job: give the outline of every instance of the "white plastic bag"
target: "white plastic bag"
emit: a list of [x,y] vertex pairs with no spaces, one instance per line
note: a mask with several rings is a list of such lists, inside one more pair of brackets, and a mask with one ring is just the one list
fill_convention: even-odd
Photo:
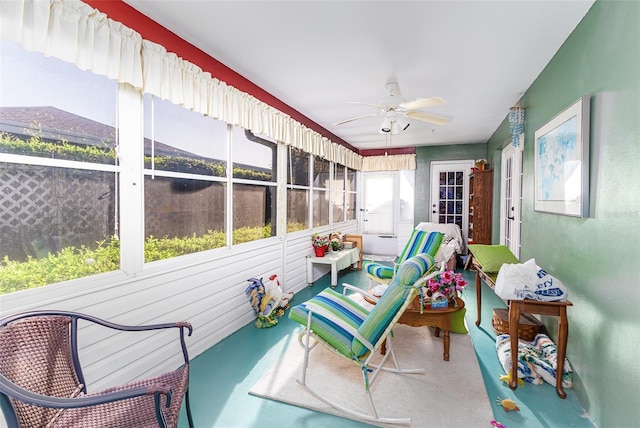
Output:
[[533,294],[529,293],[524,298],[543,301],[566,301],[568,296],[568,291],[565,285],[555,277],[549,274],[537,265],[537,275],[536,288]]
[[498,296],[504,300],[520,300],[524,298],[519,296],[524,292],[531,292],[535,291],[535,286],[537,279],[537,267],[534,258],[522,264],[503,264],[498,273],[495,286],[495,291]]
[[549,274],[535,263],[535,259],[531,259],[522,264],[503,264],[498,274],[496,281],[495,290],[496,294],[504,300],[520,300],[527,299],[541,301],[567,301],[567,289],[561,281]]

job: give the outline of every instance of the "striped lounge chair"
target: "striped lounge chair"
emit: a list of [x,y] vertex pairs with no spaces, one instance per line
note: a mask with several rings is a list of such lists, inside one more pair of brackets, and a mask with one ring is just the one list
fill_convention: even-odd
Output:
[[398,266],[408,259],[418,254],[427,254],[435,258],[437,252],[444,238],[444,234],[440,232],[429,232],[414,229],[409,239],[402,252],[394,264],[394,266],[390,266],[372,261],[363,261],[363,269],[370,280],[371,287],[381,284],[386,284],[390,283]]
[[[345,291],[341,294],[331,288],[327,288],[308,301],[292,308],[289,314],[289,318],[305,326],[297,338],[305,351],[302,377],[298,382],[307,392],[327,404],[355,418],[376,423],[391,423],[410,424],[410,418],[383,418],[377,414],[370,391],[381,369],[397,373],[411,373],[424,374],[424,369],[401,369],[394,353],[390,332],[400,317],[419,292],[421,286],[425,281],[443,271],[445,263],[440,271],[425,275],[433,267],[434,259],[429,254],[419,254],[400,265],[396,274],[385,292],[370,311],[363,307],[345,293],[349,290],[366,293],[366,291],[344,284]],[[336,403],[325,397],[306,383],[306,377],[309,361],[309,353],[317,344],[322,344],[334,353],[354,363],[354,368],[363,372],[364,388],[370,407],[369,413],[354,410],[344,405]],[[386,351],[378,365],[371,364],[372,359],[386,339]],[[384,367],[390,355],[393,367]],[[332,391],[323,391],[326,395],[330,395]]]

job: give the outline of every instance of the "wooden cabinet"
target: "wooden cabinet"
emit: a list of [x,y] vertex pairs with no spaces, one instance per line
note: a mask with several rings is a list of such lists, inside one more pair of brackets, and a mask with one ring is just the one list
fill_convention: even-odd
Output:
[[469,175],[469,228],[468,235],[469,243],[480,244],[491,244],[492,230],[493,174],[493,170],[484,170],[482,171],[475,171]]

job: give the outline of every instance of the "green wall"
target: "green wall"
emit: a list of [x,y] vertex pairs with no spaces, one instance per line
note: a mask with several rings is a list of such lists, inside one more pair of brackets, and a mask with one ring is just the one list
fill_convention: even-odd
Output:
[[430,203],[430,161],[437,161],[462,160],[473,160],[483,158],[487,159],[487,145],[484,143],[480,144],[449,145],[445,146],[425,146],[416,148],[416,175],[414,220],[415,224],[425,221],[429,221]]
[[[531,258],[567,285],[573,306],[569,308],[569,338],[567,355],[574,368],[574,390],[594,422],[600,427],[632,427],[640,423],[640,286],[640,2],[598,0],[540,75],[520,100],[526,111],[521,245],[521,261]],[[588,218],[578,218],[535,212],[533,208],[534,188],[534,134],[537,129],[582,95],[591,95],[590,140],[590,214]],[[488,153],[494,165],[498,165],[500,151],[509,137],[507,123],[503,122],[488,142]],[[555,321],[545,320],[555,336]],[[499,166],[495,180],[499,183]],[[494,229],[499,227],[494,216]]]

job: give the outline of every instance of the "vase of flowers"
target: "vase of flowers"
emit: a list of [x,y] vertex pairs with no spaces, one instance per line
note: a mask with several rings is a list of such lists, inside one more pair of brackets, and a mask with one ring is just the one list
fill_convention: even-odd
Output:
[[318,233],[314,233],[311,237],[312,244],[316,257],[324,257],[329,243],[329,237],[325,235],[319,235]]
[[425,302],[430,303],[432,308],[443,307],[448,306],[449,302],[455,298],[458,291],[462,291],[467,284],[467,283],[463,278],[461,273],[456,273],[450,269],[433,278],[429,279],[424,288]]

